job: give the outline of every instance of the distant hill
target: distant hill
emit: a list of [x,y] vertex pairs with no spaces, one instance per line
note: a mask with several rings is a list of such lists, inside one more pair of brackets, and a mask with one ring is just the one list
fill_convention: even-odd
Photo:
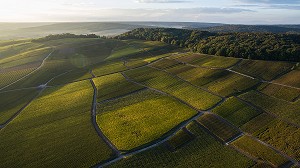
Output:
[[218,26],[201,29],[203,30],[213,32],[256,32],[275,33],[300,33],[300,25],[221,25],[223,26]]
[[199,29],[204,31],[217,32],[259,32],[282,33],[300,33],[300,25],[231,25],[219,23],[192,22],[191,22],[70,22],[66,23],[0,23],[0,40],[5,40],[25,38],[37,38],[46,36],[50,34],[60,34],[64,33],[81,34],[94,34],[102,36],[113,36],[118,35],[137,28],[168,28],[191,29]]

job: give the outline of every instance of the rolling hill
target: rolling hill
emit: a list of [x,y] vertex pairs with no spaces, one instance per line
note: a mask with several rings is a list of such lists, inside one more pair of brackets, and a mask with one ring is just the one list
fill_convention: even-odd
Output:
[[[299,167],[300,163],[300,98],[300,72],[299,61],[252,60],[241,57],[226,57],[192,52],[186,48],[160,41],[143,40],[135,38],[100,38],[96,36],[74,36],[66,39],[65,34],[49,38],[0,41],[0,167],[149,167],[231,167],[242,168],[265,167]],[[100,23],[91,23],[84,26],[75,23],[67,25],[61,24],[38,25],[34,28],[23,27],[14,31],[26,30],[33,33],[42,30],[49,32],[61,25],[61,30],[68,31],[75,29],[89,32],[98,31]],[[124,24],[115,23],[106,25],[108,30],[116,27],[124,29],[135,28]],[[208,31],[203,36],[211,35]]]

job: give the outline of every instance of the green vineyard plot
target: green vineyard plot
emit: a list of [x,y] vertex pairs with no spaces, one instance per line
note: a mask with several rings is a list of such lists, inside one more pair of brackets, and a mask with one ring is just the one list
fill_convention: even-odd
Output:
[[258,80],[251,79],[237,74],[226,71],[227,72],[224,72],[222,77],[218,79],[214,80],[203,87],[206,87],[213,92],[217,93],[223,96],[229,96],[240,93],[258,84]]
[[280,117],[296,124],[300,124],[300,118],[299,113],[300,105],[300,101],[294,102],[288,102],[275,98],[264,95],[254,91],[251,91],[239,96],[243,99],[261,108],[267,112],[275,114]]
[[55,78],[51,81],[49,83],[50,86],[56,85],[60,85],[69,83],[82,80],[89,79],[93,77],[89,72],[89,70],[87,69],[73,69],[73,70],[66,73]]
[[99,102],[124,95],[143,89],[144,87],[137,85],[126,80],[120,73],[115,73],[117,74],[113,74],[101,77],[95,78],[93,80],[97,88],[98,92],[97,97],[97,101]]
[[0,93],[0,125],[4,124],[7,121],[23,107],[29,102],[38,94],[38,90],[36,89],[29,89],[27,90],[13,91]]
[[286,74],[275,80],[274,81],[274,82],[286,85],[288,85],[300,88],[300,68],[297,69],[292,71]]
[[215,135],[220,139],[225,142],[229,141],[242,133],[237,129],[231,125],[222,120],[216,116],[215,115],[206,113],[204,115],[197,119],[198,122]]
[[136,155],[131,156],[120,161],[108,167],[144,167],[148,168],[155,167],[165,167],[169,168],[176,167],[234,167],[241,168],[252,167],[255,163],[249,159],[228,147],[224,146],[217,141],[202,129],[194,122],[189,124],[187,128],[195,135],[195,139],[191,141],[191,142],[176,150],[176,152],[171,152],[168,148],[163,145],[157,147],[141,153]]
[[1,139],[0,148],[2,149],[0,152],[0,163],[1,167],[40,167],[41,165],[47,167],[89,167],[101,161],[107,160],[112,156],[112,152],[102,139],[96,133],[90,120],[91,114],[92,97],[93,91],[90,82],[86,81],[68,85],[58,88],[47,89],[11,122],[11,123],[1,130],[0,139]]
[[300,160],[300,141],[299,143],[300,135],[300,128],[291,125],[283,122],[281,121],[276,121],[271,123],[260,129],[260,131],[255,133],[258,138],[263,141],[282,151],[290,156],[294,158],[299,162]]
[[[141,68],[126,72],[125,74],[130,78],[137,82],[139,82],[147,86],[163,91],[184,101],[196,108],[203,110],[209,109],[211,107],[220,101],[221,101],[221,98],[211,94],[192,85],[186,82],[168,74],[164,72],[159,71],[155,69],[147,67],[142,67],[144,68]],[[192,95],[194,96],[189,96]]]
[[270,162],[272,166],[277,167],[284,166],[287,162],[288,164],[289,160],[281,155],[270,148],[260,143],[252,138],[248,136],[243,136],[232,143],[232,145],[243,151],[252,156],[258,159],[265,161]]
[[195,65],[204,67],[219,68],[227,68],[232,66],[239,62],[240,59],[233,58],[229,58],[216,56],[200,54],[194,54],[190,55],[186,55],[178,58],[179,61],[189,63]]
[[240,64],[234,67],[233,70],[235,70],[239,72],[247,74],[251,76],[259,78],[268,81],[273,79],[285,73],[289,72],[294,65],[293,63],[281,62],[264,61],[256,60],[243,60]]
[[188,132],[183,129],[182,129],[179,131],[172,137],[167,141],[168,146],[172,149],[170,150],[175,150],[183,146],[194,139],[194,135]]
[[162,59],[156,62],[151,64],[151,66],[157,68],[161,69],[165,69],[170,68],[179,64],[180,63],[176,61],[171,59]]
[[98,105],[98,109],[97,122],[100,128],[103,132],[119,150],[130,150],[151,142],[158,139],[180,123],[192,117],[198,113],[196,111],[167,96],[151,91],[147,90],[139,92],[108,102]]
[[275,117],[272,116],[266,113],[262,113],[256,117],[252,119],[248,122],[241,126],[241,129],[246,132],[249,133],[253,134],[257,132],[262,128],[263,128],[267,125],[274,121],[275,121]]
[[212,112],[224,118],[229,121],[236,126],[239,127],[243,125],[251,120],[257,116],[261,114],[262,113],[253,108],[242,102],[236,98],[234,97],[230,97],[232,98],[227,99],[224,103],[212,110]]
[[297,89],[284,86],[273,84],[268,84],[267,86],[262,89],[261,88],[261,92],[269,96],[276,97],[276,98],[284,100],[294,102],[292,101],[296,101],[299,98],[300,94],[300,89]]
[[97,76],[101,76],[109,74],[118,72],[123,71],[127,69],[125,65],[124,66],[124,62],[118,61],[116,62],[108,62],[101,64],[97,66],[92,70],[95,75]]

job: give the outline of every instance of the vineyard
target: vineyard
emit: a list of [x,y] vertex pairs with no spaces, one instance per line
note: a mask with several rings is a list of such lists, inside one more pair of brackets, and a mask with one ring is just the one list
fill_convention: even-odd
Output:
[[228,167],[245,168],[300,167],[300,132],[299,128],[300,88],[299,63],[295,62],[264,61],[199,54],[163,42],[136,40],[122,40],[110,38],[98,38],[82,36],[70,38],[63,38],[58,35],[58,39],[0,41],[0,157],[0,167],[133,167]]

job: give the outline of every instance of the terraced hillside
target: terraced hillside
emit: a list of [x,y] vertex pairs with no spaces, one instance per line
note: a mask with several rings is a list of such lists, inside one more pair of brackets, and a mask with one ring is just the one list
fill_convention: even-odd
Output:
[[162,42],[92,38],[60,38],[62,39],[40,41],[22,40],[0,42],[0,167],[147,167],[233,167],[242,168],[265,167],[300,167],[300,162],[300,103],[300,87],[299,62],[272,62],[222,57],[193,53]]

